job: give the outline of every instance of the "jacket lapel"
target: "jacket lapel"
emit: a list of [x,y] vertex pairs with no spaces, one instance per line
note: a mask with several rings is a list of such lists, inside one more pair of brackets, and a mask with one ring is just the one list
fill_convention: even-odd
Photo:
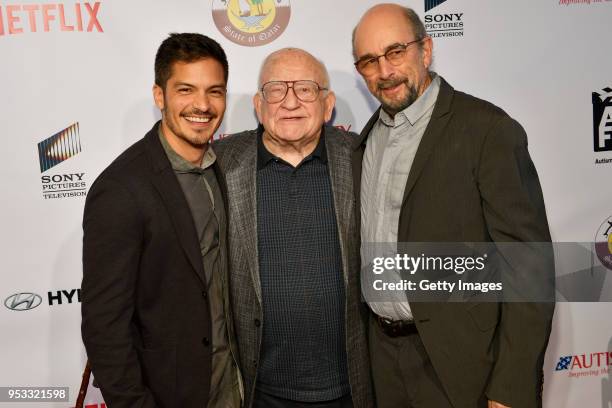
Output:
[[[360,203],[361,178],[362,170],[362,162],[366,144],[369,134],[379,117],[380,110],[380,106],[370,118],[358,137],[354,142],[352,148],[353,152],[352,157],[353,179],[354,188],[353,189],[356,202]],[[357,209],[358,219],[360,219],[360,211]]]
[[414,186],[437,143],[443,134],[447,124],[452,116],[450,108],[454,90],[444,79],[440,77],[440,88],[437,100],[432,115],[423,135],[410,170],[403,196],[402,205],[405,203]]
[[165,152],[159,140],[157,129],[159,122],[153,128],[145,137],[147,149],[153,168],[152,182],[162,199],[173,225],[180,244],[185,254],[205,288],[206,282],[198,238],[190,209]]
[[350,152],[348,148],[342,145],[342,138],[335,134],[338,130],[330,126],[325,127],[324,141],[327,152],[329,173],[333,196],[338,234],[342,257],[343,273],[345,284],[348,284],[348,244],[346,238],[350,236],[350,228],[353,204],[355,200],[352,189],[351,179],[353,178],[351,174],[351,167]]
[[257,131],[251,131],[251,136],[244,138],[243,146],[237,146],[234,151],[238,152],[233,156],[232,164],[226,169],[225,175],[228,196],[233,198],[229,201],[229,213],[235,218],[230,221],[234,228],[238,228],[237,240],[234,244],[242,246],[249,267],[254,288],[260,305],[262,301],[258,257],[257,221],[256,190],[257,158]]

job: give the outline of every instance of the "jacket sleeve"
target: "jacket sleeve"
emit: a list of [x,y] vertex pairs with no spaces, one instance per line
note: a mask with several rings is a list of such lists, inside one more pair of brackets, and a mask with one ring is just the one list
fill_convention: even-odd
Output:
[[537,173],[527,149],[526,133],[518,123],[506,115],[501,115],[487,134],[482,147],[477,179],[489,235],[496,244],[500,263],[505,296],[513,296],[512,302],[502,303],[499,325],[497,329],[498,355],[486,391],[487,398],[514,408],[533,408],[541,406],[541,391],[543,379],[543,361],[550,334],[554,305],[554,261],[542,192]]
[[133,336],[137,331],[133,324],[140,254],[143,243],[143,221],[138,209],[136,197],[118,182],[103,176],[94,183],[87,197],[84,213],[82,304],[82,336],[93,372],[107,405],[114,408],[155,407],[154,397],[144,383]]

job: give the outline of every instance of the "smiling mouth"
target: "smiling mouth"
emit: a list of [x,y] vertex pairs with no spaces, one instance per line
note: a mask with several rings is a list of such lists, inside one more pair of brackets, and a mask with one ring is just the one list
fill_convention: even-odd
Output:
[[194,123],[207,123],[211,121],[211,117],[207,117],[187,116],[182,116],[188,121]]

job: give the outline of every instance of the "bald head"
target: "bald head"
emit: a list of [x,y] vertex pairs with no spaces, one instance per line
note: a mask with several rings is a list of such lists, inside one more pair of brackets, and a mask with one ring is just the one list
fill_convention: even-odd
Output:
[[427,34],[421,21],[413,10],[396,4],[380,4],[371,8],[362,16],[353,33],[353,52],[355,60],[360,62],[356,65],[369,90],[381,103],[383,109],[392,116],[405,109],[420,97],[431,82],[432,77],[429,72],[433,53],[433,42]]
[[270,77],[270,74],[279,70],[289,70],[297,67],[311,71],[315,78],[294,78],[295,80],[306,79],[314,80],[325,88],[329,88],[329,76],[325,65],[311,54],[304,50],[297,48],[283,48],[268,55],[262,64],[260,71],[258,85],[259,89],[265,83],[269,81],[279,79]]
[[[322,63],[309,53],[298,48],[284,48],[269,55],[263,62],[259,77],[259,90],[253,97],[254,106],[258,119],[264,130],[263,143],[270,152],[296,167],[314,149],[320,137],[324,124],[331,119],[335,101],[334,93],[328,90],[329,82],[327,71]],[[266,84],[266,92],[260,90]]]
[[352,35],[352,45],[353,55],[355,59],[359,58],[358,47],[358,42],[362,42],[364,37],[368,35],[370,31],[385,30],[409,30],[414,38],[425,38],[427,34],[424,24],[414,10],[397,4],[387,3],[374,6],[366,11],[354,29]]

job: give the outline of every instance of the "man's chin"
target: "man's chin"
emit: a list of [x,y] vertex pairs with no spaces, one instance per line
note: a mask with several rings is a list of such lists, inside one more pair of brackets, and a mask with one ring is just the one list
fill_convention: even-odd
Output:
[[187,135],[183,134],[183,139],[189,143],[191,145],[195,147],[201,148],[209,143],[210,140],[212,139],[213,135],[205,134],[193,134]]
[[396,104],[390,104],[383,102],[381,103],[383,110],[384,110],[391,115],[395,115],[397,113],[405,109],[407,106]]
[[401,101],[389,101],[381,100],[381,104],[384,110],[388,112],[393,112],[394,114],[398,112],[402,111],[410,106],[415,101],[411,98],[406,98]]
[[386,112],[395,114],[396,113],[402,111],[412,105],[418,97],[416,96],[414,92],[409,92],[408,94],[403,96],[399,98],[390,99],[383,96],[379,94],[379,100],[383,108]]

